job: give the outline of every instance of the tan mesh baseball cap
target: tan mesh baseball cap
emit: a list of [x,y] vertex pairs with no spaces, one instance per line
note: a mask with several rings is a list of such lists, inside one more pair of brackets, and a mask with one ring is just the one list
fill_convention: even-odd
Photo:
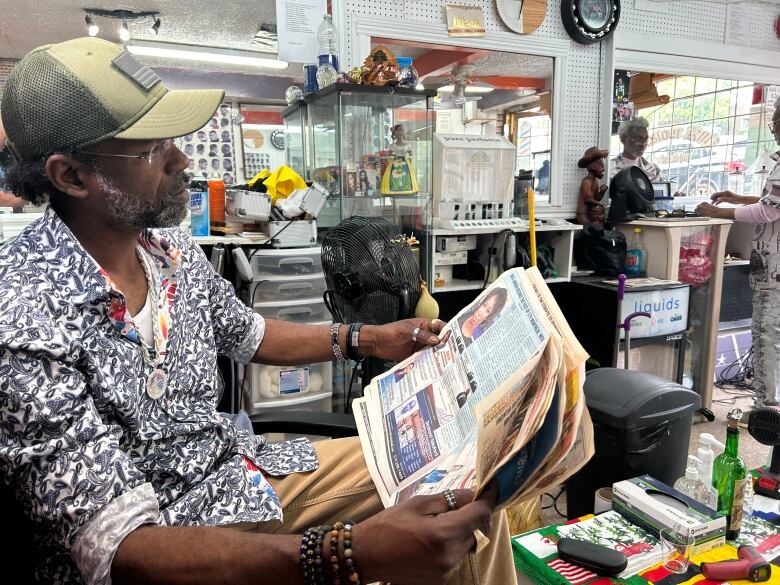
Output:
[[155,72],[119,45],[98,38],[86,37],[37,48],[25,56],[15,67],[9,76],[4,89],[0,111],[7,136],[7,146],[19,160],[29,160],[55,152],[71,152],[110,138],[150,140],[177,137],[191,133],[206,125],[225,95],[223,90],[168,90]]

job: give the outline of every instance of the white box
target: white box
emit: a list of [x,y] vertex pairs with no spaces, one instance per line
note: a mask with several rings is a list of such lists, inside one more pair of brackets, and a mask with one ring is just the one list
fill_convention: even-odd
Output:
[[434,137],[433,154],[433,181],[434,209],[439,209],[439,204],[444,201],[485,202],[503,203],[505,213],[512,208],[514,173],[516,162],[516,147],[503,136],[460,135],[435,133]]
[[477,245],[477,235],[459,235],[455,236],[436,236],[436,252],[449,252],[466,251],[476,249]]
[[468,251],[464,250],[452,252],[437,252],[435,255],[435,266],[452,265],[466,264],[468,260]]
[[310,247],[316,244],[317,240],[317,229],[315,220],[294,220],[292,221],[272,221],[268,222],[271,245],[275,248],[291,248]]

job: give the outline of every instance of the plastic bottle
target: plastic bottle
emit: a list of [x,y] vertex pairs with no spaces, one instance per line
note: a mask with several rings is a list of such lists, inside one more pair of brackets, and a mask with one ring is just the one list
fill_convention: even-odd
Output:
[[707,488],[708,492],[708,498],[705,504],[714,510],[717,508],[717,492],[712,485],[712,476],[713,464],[716,454],[712,447],[716,447],[721,452],[725,449],[725,445],[719,441],[712,435],[708,433],[700,433],[699,438],[699,446],[697,450],[696,455],[699,461],[697,465],[700,478]]
[[624,264],[624,272],[628,277],[637,276],[645,272],[647,255],[646,251],[641,241],[641,227],[635,227],[629,244],[627,248]]
[[316,73],[316,78],[319,89],[322,89],[336,82],[338,77],[337,71],[328,59],[328,55],[320,55],[320,63]]
[[323,21],[318,28],[317,37],[319,44],[319,61],[321,65],[323,61],[323,57],[325,57],[325,61],[330,63],[335,71],[339,71],[338,46],[338,31],[334,24],[330,15],[324,14]]
[[689,454],[685,475],[677,480],[674,484],[674,489],[706,505],[706,500],[708,496],[708,492],[706,487],[699,477],[699,473],[696,465],[702,462],[695,456]]
[[208,181],[209,207],[209,218],[211,223],[220,223],[224,224],[225,220],[225,186],[223,181],[216,172]]
[[191,234],[194,236],[208,236],[210,219],[209,212],[209,195],[206,181],[201,179],[196,179],[191,181],[189,188],[191,205]]
[[397,57],[397,62],[400,68],[399,79],[399,87],[405,87],[414,89],[417,85],[419,77],[418,73],[413,64],[413,59],[410,57]]

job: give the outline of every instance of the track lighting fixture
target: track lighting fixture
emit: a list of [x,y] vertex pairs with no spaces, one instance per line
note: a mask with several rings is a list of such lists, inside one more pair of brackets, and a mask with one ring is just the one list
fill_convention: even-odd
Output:
[[87,26],[89,36],[93,37],[97,35],[99,31],[99,27],[94,21],[91,14],[87,13],[85,16],[85,22]]
[[84,8],[85,22],[90,36],[95,36],[99,33],[99,28],[95,21],[95,17],[99,17],[110,18],[122,21],[118,31],[119,39],[125,43],[130,40],[130,33],[128,25],[128,21],[136,21],[142,19],[150,18],[152,22],[151,27],[155,34],[159,34],[159,30],[161,26],[161,18],[159,12],[149,11],[142,11],[136,12],[125,9],[108,10],[95,8]]
[[130,38],[130,32],[126,21],[123,21],[121,26],[119,30],[119,37],[123,42],[127,42]]

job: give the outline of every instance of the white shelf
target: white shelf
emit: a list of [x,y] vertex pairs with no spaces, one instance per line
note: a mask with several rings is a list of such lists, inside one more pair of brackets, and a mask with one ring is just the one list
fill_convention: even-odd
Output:
[[[460,229],[442,228],[432,228],[432,236],[448,236],[497,233],[507,229],[520,233],[526,233],[530,231],[530,226],[508,226],[493,225],[485,227],[465,228]],[[583,229],[581,225],[569,223],[558,225],[544,223],[536,226],[536,232],[576,231]]]
[[[453,279],[442,287],[435,287],[430,293],[440,293],[473,290],[481,290],[483,287],[483,281],[468,281],[461,279]],[[568,282],[570,278],[561,277],[556,278],[546,279],[545,282],[549,284],[564,282]],[[491,286],[489,282],[487,286]]]
[[332,397],[332,391],[324,391],[315,393],[308,392],[293,398],[282,398],[269,400],[265,401],[255,402],[252,405],[253,410],[255,411],[267,408],[281,408],[292,407],[301,405]]

